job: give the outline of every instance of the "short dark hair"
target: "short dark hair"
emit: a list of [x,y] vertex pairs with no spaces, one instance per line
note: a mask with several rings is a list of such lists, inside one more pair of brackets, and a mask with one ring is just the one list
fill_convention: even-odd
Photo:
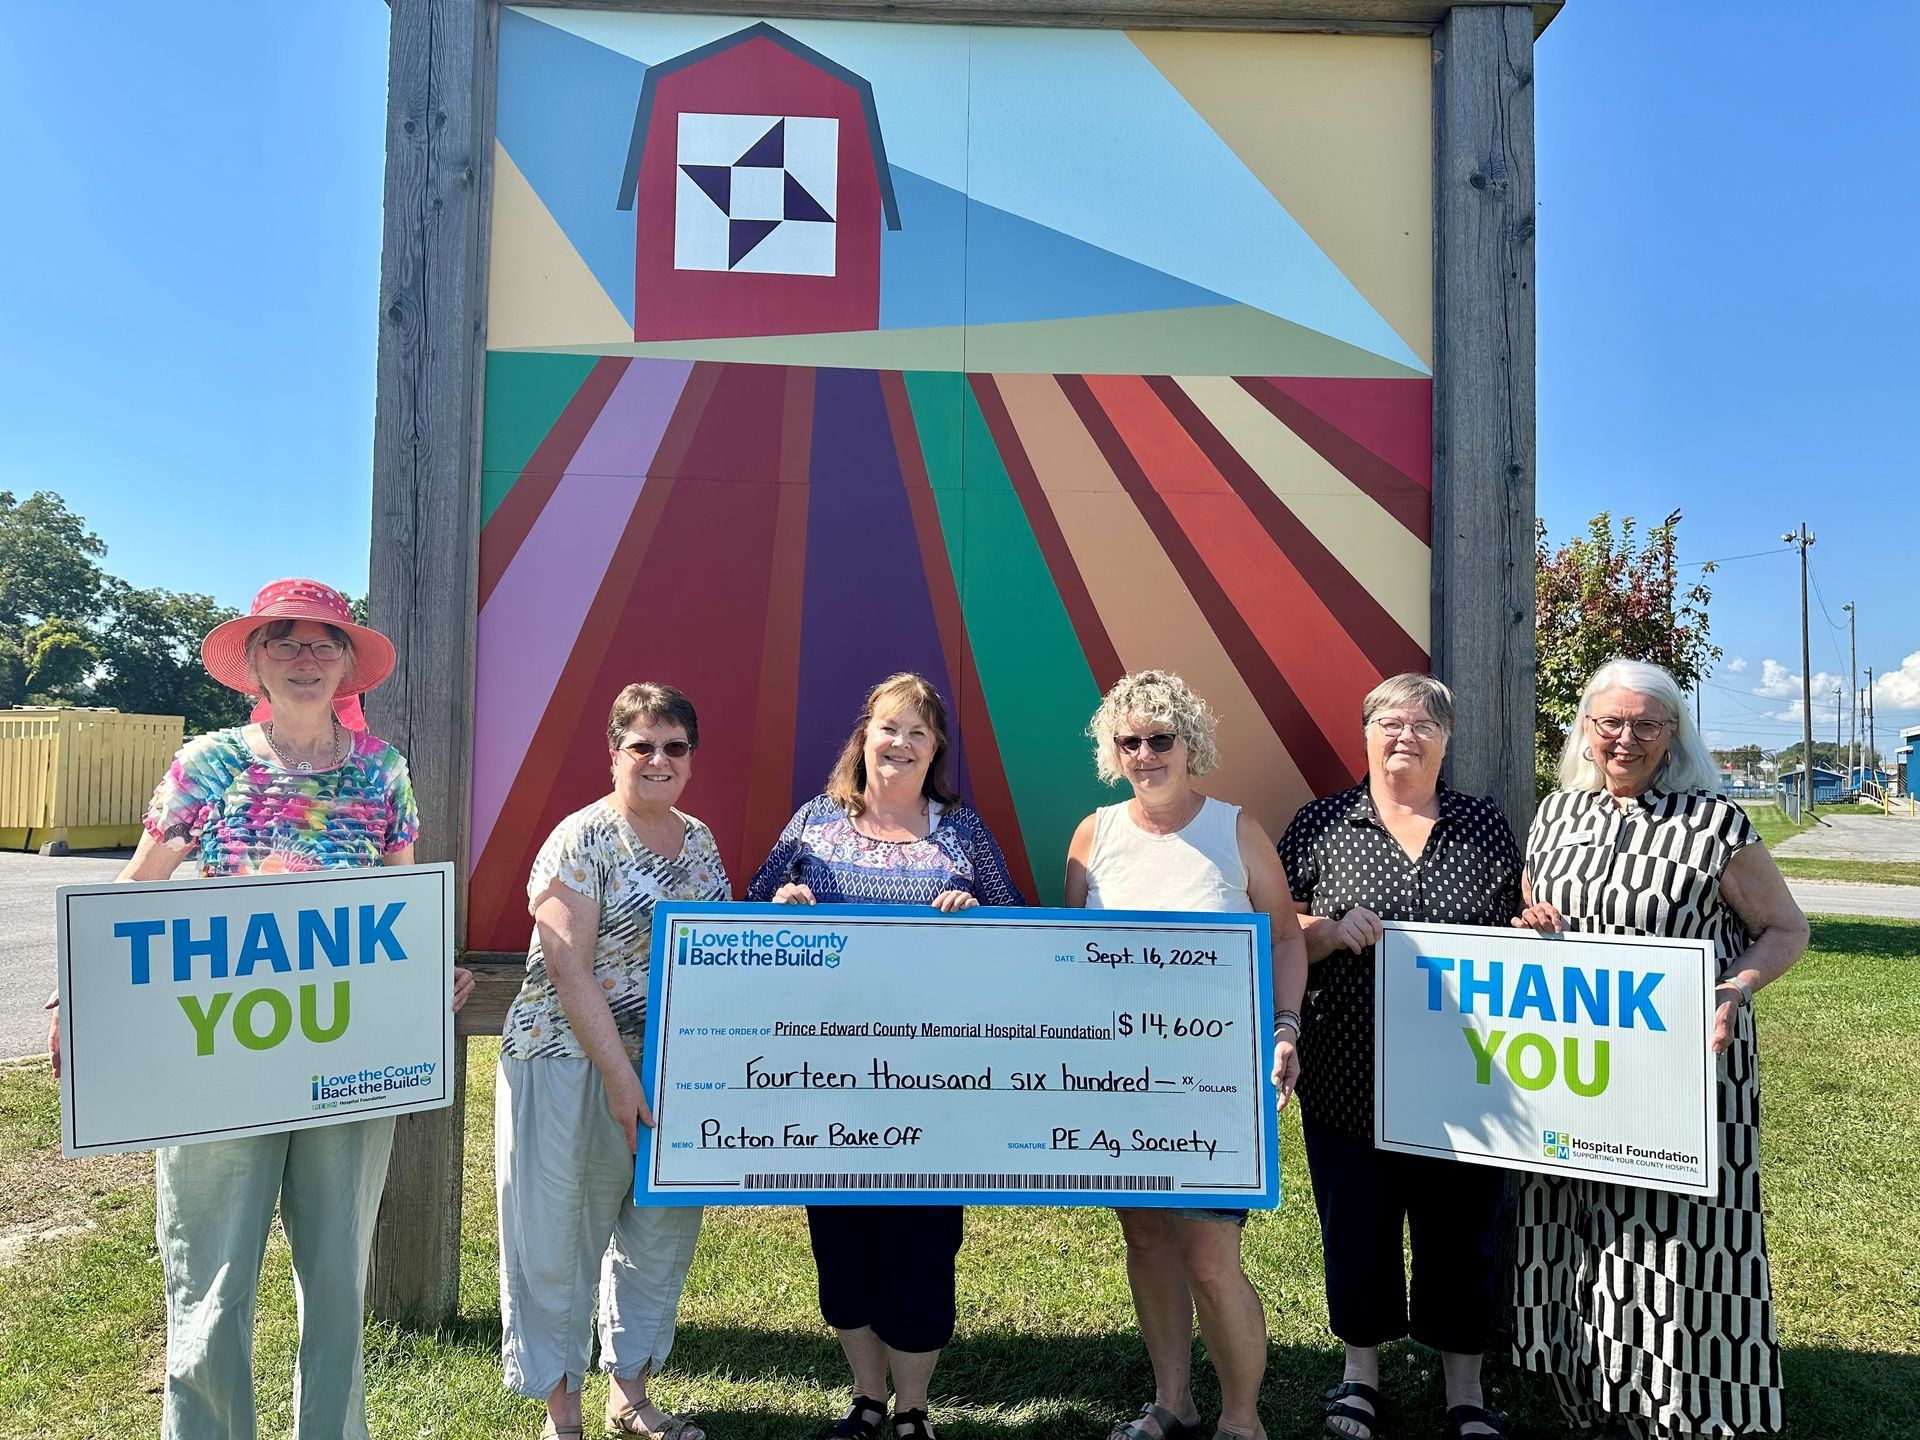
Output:
[[609,718],[607,735],[609,746],[617,746],[623,733],[638,719],[669,725],[678,725],[684,730],[689,744],[698,748],[698,724],[695,708],[685,695],[673,686],[657,682],[636,682],[626,686],[615,699]]

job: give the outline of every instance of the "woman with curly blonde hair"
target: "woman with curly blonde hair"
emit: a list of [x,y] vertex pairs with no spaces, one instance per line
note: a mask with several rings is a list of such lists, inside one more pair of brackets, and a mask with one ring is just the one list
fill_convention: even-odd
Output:
[[[1089,726],[1097,772],[1108,784],[1129,783],[1133,796],[1084,818],[1074,834],[1067,857],[1065,904],[1089,908],[1237,912],[1264,911],[1270,919],[1276,1012],[1274,1080],[1283,1107],[1298,1080],[1299,1007],[1307,975],[1306,949],[1274,844],[1255,817],[1193,787],[1218,764],[1214,715],[1175,673],[1147,670],[1124,676],[1108,691]],[[1220,1383],[1222,1405],[1215,1437],[1263,1437],[1256,1403],[1266,1361],[1267,1332],[1263,1306],[1242,1268],[1241,1239],[1245,1209],[1119,1209],[1131,1290],[1155,1378],[1155,1398],[1134,1418],[1116,1424],[1108,1440],[1190,1440],[1201,1422],[1190,1389],[1191,1336],[1196,1316]]]

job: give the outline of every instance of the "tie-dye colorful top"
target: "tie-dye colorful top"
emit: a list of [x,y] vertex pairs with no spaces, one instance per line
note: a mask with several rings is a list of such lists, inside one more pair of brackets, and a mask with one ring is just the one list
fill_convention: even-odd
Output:
[[[713,837],[703,822],[675,811],[686,827],[681,854],[672,860],[643,845],[622,815],[603,799],[561,820],[538,853],[527,885],[530,911],[556,881],[597,904],[599,912],[592,969],[630,1057],[640,1057],[646,1022],[653,906],[660,900],[729,901],[731,887]],[[581,1057],[583,1053],[548,974],[540,932],[536,926],[530,943],[525,982],[509,1009],[503,1032],[502,1053],[520,1060]]]
[[258,757],[247,744],[241,727],[196,736],[178,752],[151,800],[144,822],[146,830],[169,849],[195,855],[202,877],[279,873],[379,865],[387,854],[416,842],[420,826],[406,761],[395,747],[369,734],[355,733],[348,759],[335,769],[302,773]]

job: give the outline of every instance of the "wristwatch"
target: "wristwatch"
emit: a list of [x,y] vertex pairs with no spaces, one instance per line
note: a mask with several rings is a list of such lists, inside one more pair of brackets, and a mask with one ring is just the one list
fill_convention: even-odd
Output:
[[1730,986],[1736,989],[1740,997],[1740,1004],[1749,1008],[1753,1005],[1754,989],[1751,983],[1743,977],[1736,975],[1721,979],[1716,988]]

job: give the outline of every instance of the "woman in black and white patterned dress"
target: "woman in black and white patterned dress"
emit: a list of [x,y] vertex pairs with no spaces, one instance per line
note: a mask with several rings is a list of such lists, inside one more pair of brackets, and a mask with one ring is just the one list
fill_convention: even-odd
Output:
[[1521,1366],[1551,1374],[1568,1422],[1638,1439],[1775,1434],[1783,1425],[1779,1355],[1761,1213],[1753,993],[1788,970],[1807,945],[1808,924],[1742,810],[1716,793],[1718,774],[1671,675],[1656,665],[1615,659],[1590,679],[1558,766],[1562,787],[1542,802],[1529,836],[1523,925],[1549,930],[1709,939],[1721,973],[1711,1045],[1719,1056],[1720,1186],[1712,1198],[1545,1175],[1527,1175],[1521,1194],[1515,1349]]

